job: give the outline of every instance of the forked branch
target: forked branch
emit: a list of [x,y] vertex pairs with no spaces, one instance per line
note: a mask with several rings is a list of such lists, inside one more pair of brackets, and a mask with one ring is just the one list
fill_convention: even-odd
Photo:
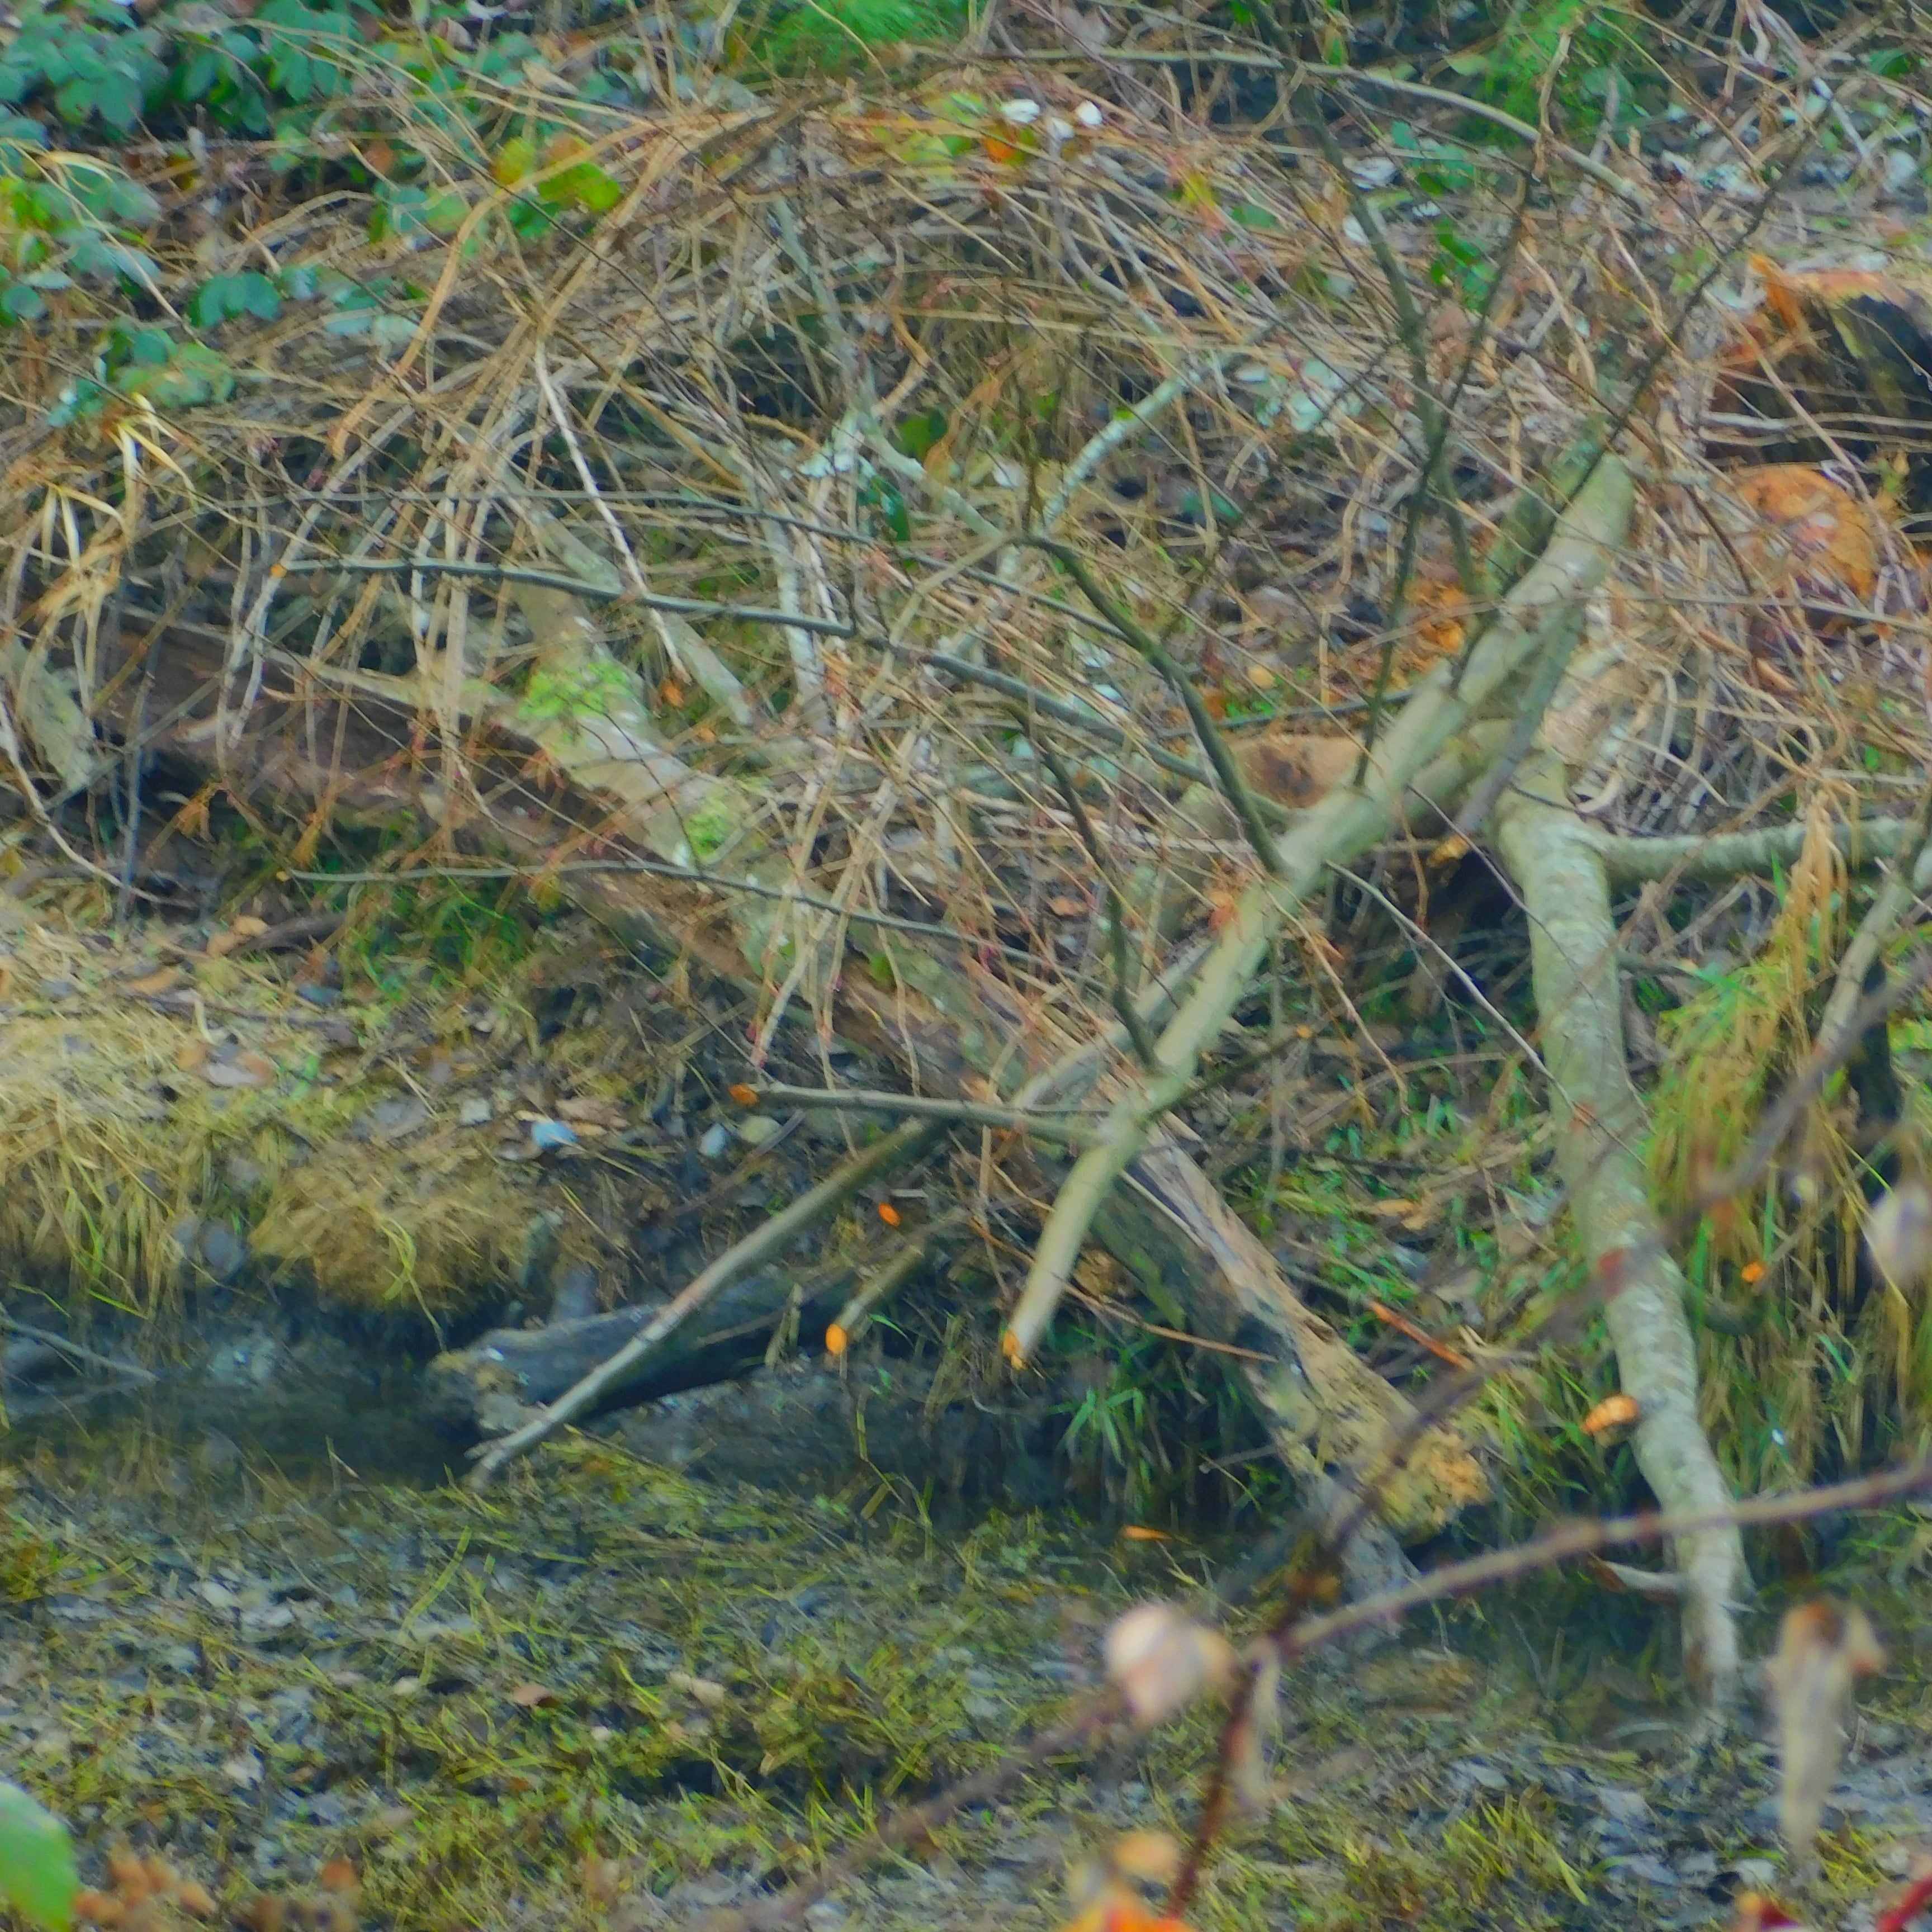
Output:
[[1621,462],[1606,458],[1565,515],[1541,561],[1516,584],[1455,686],[1445,664],[1424,680],[1358,779],[1335,786],[1274,848],[1274,867],[1244,892],[1189,994],[1157,1043],[1162,1070],[1129,1086],[1061,1186],[1037,1245],[1028,1281],[1002,1339],[1006,1355],[1016,1366],[1030,1359],[1052,1319],[1102,1202],[1146,1144],[1150,1129],[1190,1088],[1202,1053],[1226,1026],[1278,932],[1334,864],[1348,862],[1384,838],[1405,817],[1412,789],[1426,765],[1502,695],[1510,681],[1554,638],[1606,573],[1624,536],[1633,502],[1630,481]]

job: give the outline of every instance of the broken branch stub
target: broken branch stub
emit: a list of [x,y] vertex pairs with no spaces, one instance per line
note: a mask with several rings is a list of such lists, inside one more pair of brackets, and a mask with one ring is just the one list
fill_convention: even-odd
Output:
[[1278,932],[1334,864],[1350,862],[1403,822],[1415,778],[1455,736],[1502,699],[1510,682],[1564,627],[1604,575],[1624,538],[1634,501],[1630,477],[1620,461],[1606,458],[1566,513],[1541,560],[1516,586],[1468,658],[1459,682],[1446,663],[1421,682],[1356,780],[1336,785],[1276,846],[1280,870],[1248,886],[1185,1000],[1158,1042],[1162,1072],[1132,1083],[1060,1187],[1036,1246],[1028,1278],[1002,1339],[1006,1355],[1016,1367],[1030,1360],[1052,1318],[1102,1201],[1147,1143],[1152,1127],[1192,1083],[1201,1054],[1226,1026]]

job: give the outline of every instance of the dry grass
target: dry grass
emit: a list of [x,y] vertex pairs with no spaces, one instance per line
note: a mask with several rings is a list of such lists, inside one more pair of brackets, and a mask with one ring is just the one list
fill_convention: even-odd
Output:
[[[6,968],[6,1078],[0,1082],[0,1155],[9,1183],[0,1199],[0,1252],[32,1280],[69,1288],[77,1314],[94,1299],[147,1316],[170,1310],[184,1288],[206,1277],[205,1227],[215,1223],[241,1237],[259,1266],[352,1306],[434,1316],[518,1278],[544,1215],[566,1222],[565,1246],[598,1251],[596,1231],[568,1183],[513,1154],[526,1132],[500,1104],[509,1068],[570,1095],[612,1083],[649,1088],[657,1049],[627,1022],[579,1026],[557,1052],[536,1059],[508,1026],[496,1038],[474,1033],[464,1016],[514,1012],[518,997],[562,950],[539,935],[519,971],[399,996],[361,986],[322,1031],[316,1010],[294,998],[285,968],[176,950],[177,967],[158,966],[154,928],[116,934],[93,887],[84,886],[0,908],[13,917]],[[461,1102],[497,1094],[491,1121],[464,1123]],[[261,1084],[215,1084],[225,1064],[245,1067]],[[631,1190],[634,1208],[657,1197],[648,1180]],[[595,1182],[574,1188],[600,1207]]]

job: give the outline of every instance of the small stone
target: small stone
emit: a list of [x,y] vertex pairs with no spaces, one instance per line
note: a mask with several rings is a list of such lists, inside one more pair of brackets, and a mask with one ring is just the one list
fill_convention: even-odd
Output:
[[50,977],[40,980],[39,991],[43,998],[52,1001],[63,1000],[74,997],[77,991],[74,981],[64,977]]
[[358,1138],[392,1141],[402,1138],[422,1126],[429,1117],[428,1105],[414,1095],[403,1095],[382,1100],[373,1106],[357,1124],[355,1131]]
[[304,983],[295,987],[296,997],[318,1010],[327,1010],[340,1005],[343,997],[340,988],[322,985]]
[[224,1222],[208,1220],[201,1224],[197,1244],[199,1259],[209,1276],[218,1282],[227,1283],[239,1274],[248,1262],[250,1250],[245,1238]]
[[458,1104],[458,1118],[460,1124],[465,1126],[475,1126],[486,1124],[492,1119],[494,1112],[488,1097],[478,1095],[465,1096]]
[[1650,1814],[1648,1804],[1640,1792],[1608,1786],[1600,1787],[1596,1794],[1598,1808],[1610,1817],[1625,1826],[1633,1826],[1648,1821]]
[[732,1137],[731,1130],[722,1123],[716,1123],[707,1130],[698,1143],[698,1151],[704,1158],[716,1160],[724,1154],[730,1144]]
[[782,1131],[782,1123],[771,1116],[759,1113],[746,1117],[736,1124],[736,1132],[740,1140],[748,1146],[755,1148],[768,1144]]
[[1675,1889],[1681,1884],[1678,1876],[1671,1866],[1658,1858],[1646,1854],[1636,1854],[1610,1860],[1610,1868],[1614,1879],[1628,1880],[1659,1888]]

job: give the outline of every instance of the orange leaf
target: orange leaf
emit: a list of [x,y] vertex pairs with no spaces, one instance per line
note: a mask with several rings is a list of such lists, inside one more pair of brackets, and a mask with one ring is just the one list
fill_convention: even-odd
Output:
[[1755,1283],[1763,1277],[1766,1272],[1766,1265],[1762,1260],[1753,1260],[1744,1265],[1741,1270],[1741,1279],[1747,1284]]
[[1634,1397],[1621,1393],[1605,1398],[1591,1409],[1580,1424],[1584,1432],[1592,1436],[1635,1423],[1640,1415],[1640,1406]]
[[1013,164],[1020,159],[1022,150],[991,135],[982,136],[982,146],[988,156],[996,162],[1004,165]]
[[1089,1906],[1063,1928],[1063,1932],[1190,1932],[1183,1921],[1155,1915],[1132,1889],[1117,1882],[1106,1885]]
[[1168,1533],[1151,1527],[1136,1524],[1122,1526],[1120,1534],[1123,1539],[1131,1541],[1158,1543],[1172,1540]]
[[728,1090],[729,1096],[739,1105],[748,1108],[757,1106],[759,1099],[758,1090],[748,1084],[740,1082],[731,1084]]

